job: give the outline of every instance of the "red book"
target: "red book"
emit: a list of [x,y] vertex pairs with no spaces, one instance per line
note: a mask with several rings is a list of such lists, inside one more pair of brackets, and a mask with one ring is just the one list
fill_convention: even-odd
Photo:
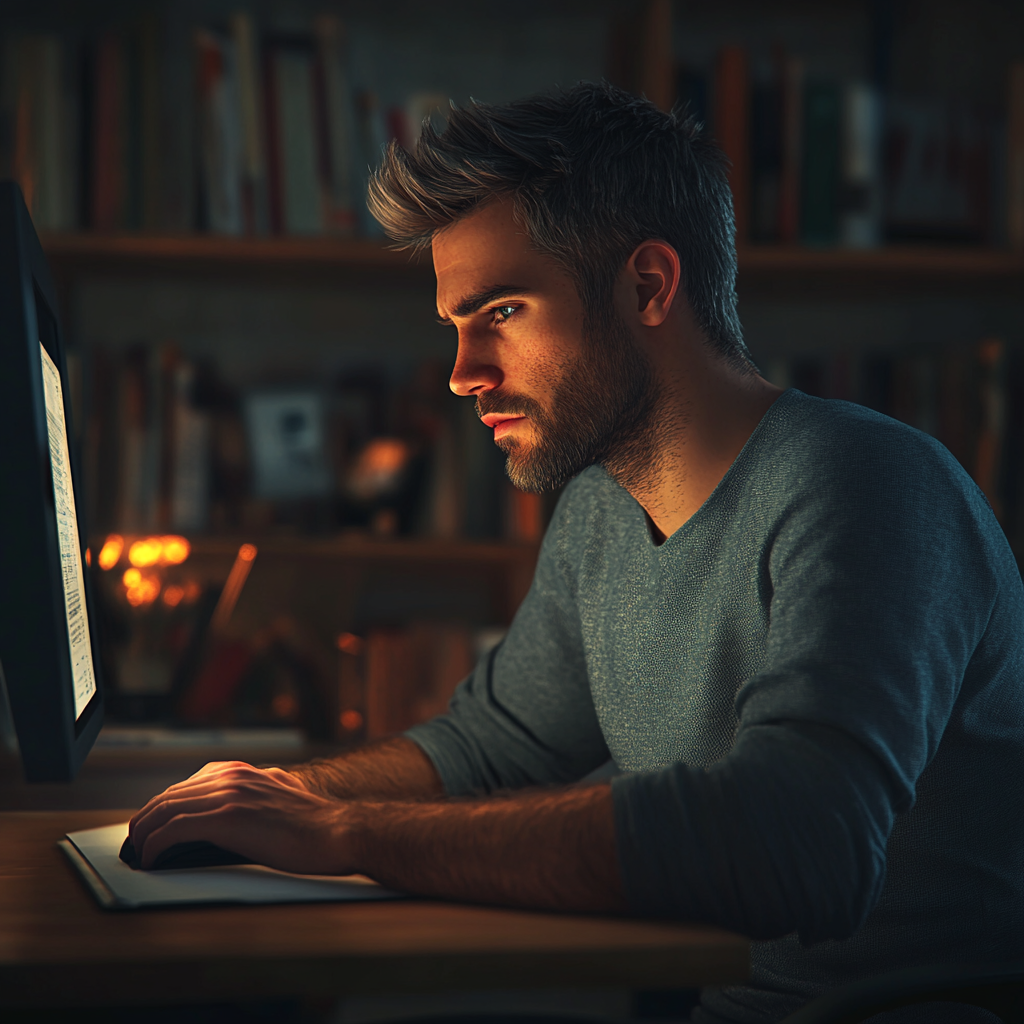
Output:
[[750,189],[750,97],[747,55],[744,49],[738,46],[730,45],[722,48],[717,64],[715,82],[715,113],[714,124],[717,141],[730,162],[729,183],[732,191],[736,225],[736,243],[743,244],[749,240]]
[[93,162],[92,227],[99,231],[113,231],[123,227],[125,183],[125,150],[123,110],[125,73],[122,40],[116,32],[110,31],[102,36],[97,46]]

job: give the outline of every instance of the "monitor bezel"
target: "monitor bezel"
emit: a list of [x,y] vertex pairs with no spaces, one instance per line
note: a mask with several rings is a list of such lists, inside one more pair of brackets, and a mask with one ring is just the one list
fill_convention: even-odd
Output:
[[[18,186],[12,182],[0,182],[0,364],[6,368],[0,377],[0,493],[25,496],[25,500],[0,502],[0,659],[27,781],[69,781],[76,776],[102,725],[104,688],[97,621],[86,558],[87,536],[79,468],[73,437],[73,420],[64,346],[53,279]],[[82,712],[76,717],[63,588],[52,583],[62,576],[45,407],[40,344],[47,351],[60,373],[78,526],[96,691]]]

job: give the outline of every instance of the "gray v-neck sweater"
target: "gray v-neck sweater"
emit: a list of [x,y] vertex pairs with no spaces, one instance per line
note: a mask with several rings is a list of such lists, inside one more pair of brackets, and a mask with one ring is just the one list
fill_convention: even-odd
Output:
[[942,445],[918,431],[850,403],[820,401],[791,389],[771,407],[718,487],[693,517],[661,546],[654,545],[640,505],[597,466],[568,485],[544,541],[533,585],[504,641],[459,688],[447,714],[407,733],[434,762],[450,795],[577,780],[611,758],[623,773],[612,781],[618,850],[625,890],[636,913],[720,925],[755,938],[750,985],[706,992],[695,1020],[775,1021],[826,989],[904,965],[1005,960],[1024,952],[1024,589],[1008,545],[984,497]]

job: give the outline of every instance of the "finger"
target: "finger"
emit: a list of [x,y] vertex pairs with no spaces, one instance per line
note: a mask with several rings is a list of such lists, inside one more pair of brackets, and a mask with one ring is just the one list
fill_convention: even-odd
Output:
[[226,782],[216,777],[192,781],[188,786],[174,787],[154,798],[130,822],[129,836],[137,852],[145,842],[148,835],[193,800],[212,798],[222,803],[230,799],[236,799],[247,788],[237,783]]
[[209,770],[218,768],[225,764],[234,766],[243,762],[210,762],[197,772],[180,782],[173,784],[151,798],[131,819],[129,823],[129,834],[134,844],[135,829],[139,821],[155,806],[167,798],[167,794],[180,792],[183,788],[188,788],[197,777],[207,774],[214,774]]
[[186,842],[207,841],[244,856],[246,851],[238,848],[239,829],[232,826],[232,819],[236,817],[236,805],[228,804],[198,809],[176,816],[151,833],[139,855],[141,867],[145,870],[149,870],[160,854],[173,845]]
[[237,761],[228,761],[224,762],[211,762],[186,779],[174,784],[150,799],[144,807],[134,815],[129,824],[129,833],[134,844],[135,830],[139,821],[155,806],[163,801],[168,794],[178,794],[192,789],[198,781],[207,782],[212,779],[229,777],[236,778],[248,778],[250,773],[259,773],[258,769],[245,762]]

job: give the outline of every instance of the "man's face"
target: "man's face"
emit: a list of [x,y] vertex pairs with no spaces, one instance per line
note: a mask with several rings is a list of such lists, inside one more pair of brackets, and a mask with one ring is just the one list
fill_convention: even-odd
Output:
[[550,258],[534,251],[524,230],[513,221],[510,203],[494,201],[434,237],[433,248],[439,316],[459,329],[458,354],[449,385],[456,394],[475,397],[478,414],[507,456],[507,475],[522,490],[541,491],[555,488],[591,464],[602,463],[617,477],[627,476],[650,463],[653,451],[650,427],[655,391],[652,371],[625,324],[610,309],[605,315],[586,316],[573,279]]

